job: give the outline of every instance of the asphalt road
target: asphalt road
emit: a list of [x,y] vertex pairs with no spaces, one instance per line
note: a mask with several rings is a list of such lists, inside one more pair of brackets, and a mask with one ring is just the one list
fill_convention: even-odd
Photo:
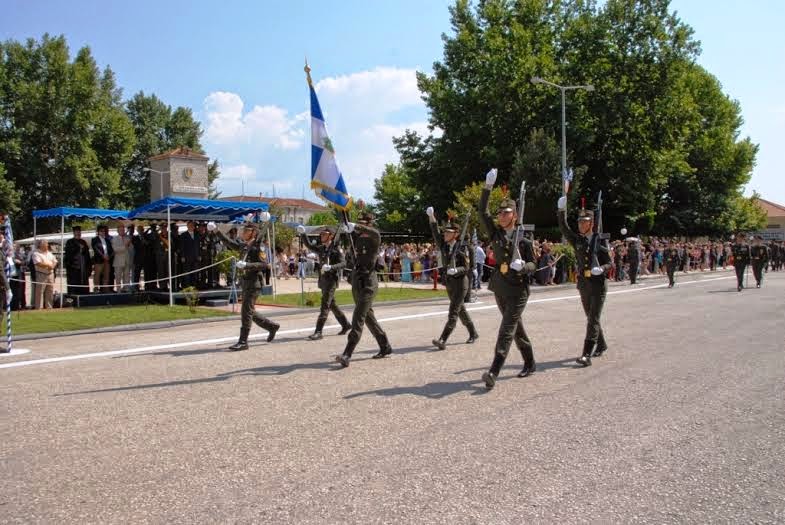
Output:
[[535,294],[523,317],[539,363],[536,375],[519,380],[520,354],[513,349],[495,390],[486,392],[479,376],[490,365],[499,317],[491,298],[470,306],[482,338],[473,346],[463,345],[467,332],[459,324],[446,351],[434,351],[429,342],[441,332],[447,303],[377,308],[396,351],[390,359],[370,360],[376,345],[367,331],[349,369],[339,370],[331,360],[345,342],[334,326],[320,343],[303,340],[313,327],[314,315],[285,316],[280,338],[268,345],[260,329],[250,351],[231,353],[222,350],[238,336],[237,321],[174,329],[25,341],[28,354],[0,359],[0,522],[7,523],[630,523],[782,523],[785,519],[785,273],[768,273],[763,288],[737,293],[731,273],[681,276],[675,289],[666,289],[660,279],[636,287],[613,285],[603,318],[610,350],[586,370],[575,366],[586,325],[575,290],[558,290]]

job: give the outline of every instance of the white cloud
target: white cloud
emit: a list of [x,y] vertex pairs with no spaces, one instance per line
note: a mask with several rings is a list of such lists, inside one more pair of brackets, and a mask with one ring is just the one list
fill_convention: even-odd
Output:
[[204,107],[207,123],[205,136],[209,143],[226,146],[249,144],[259,147],[271,146],[276,149],[289,150],[298,148],[303,142],[305,134],[301,124],[301,114],[291,118],[286,109],[272,105],[254,106],[250,112],[243,114],[244,103],[240,96],[234,93],[220,91],[211,93],[205,98]]
[[[425,136],[429,135],[426,109],[416,85],[416,70],[390,67],[377,67],[366,71],[319,79],[316,88],[332,141],[336,148],[338,161],[350,192],[356,197],[373,198],[373,181],[382,173],[385,164],[398,162],[399,157],[392,143],[392,138],[403,134],[407,128]],[[310,114],[307,97],[303,97],[301,105],[293,110],[272,104],[258,105],[247,111],[241,97],[234,93],[215,91],[205,98],[206,145],[209,153],[225,163],[218,185],[225,195],[238,194],[244,179],[246,194],[271,193],[273,183],[278,196],[300,197],[304,191],[306,198],[316,200],[308,186],[310,169],[310,151],[306,146],[310,143]],[[440,136],[442,130],[434,130],[433,135]]]
[[222,166],[220,170],[220,180],[224,181],[227,180],[245,180],[254,179],[256,175],[256,169],[253,168],[245,164],[239,164],[241,165]]

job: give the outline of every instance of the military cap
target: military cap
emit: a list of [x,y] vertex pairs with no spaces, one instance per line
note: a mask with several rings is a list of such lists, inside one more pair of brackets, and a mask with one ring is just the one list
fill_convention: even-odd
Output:
[[511,212],[515,213],[517,210],[516,200],[510,198],[506,198],[501,201],[497,210],[497,213],[506,212]]
[[73,225],[72,227],[72,231],[82,231],[82,227],[79,225]]
[[589,220],[593,220],[594,218],[594,213],[592,210],[584,209],[586,208],[581,208],[578,213],[578,220],[580,221]]
[[443,229],[444,232],[454,232],[456,233],[460,231],[460,226],[455,222],[453,218],[448,218],[448,219],[445,223]]
[[332,228],[329,226],[324,226],[319,230],[319,234],[326,233],[333,234],[334,232],[333,228]]

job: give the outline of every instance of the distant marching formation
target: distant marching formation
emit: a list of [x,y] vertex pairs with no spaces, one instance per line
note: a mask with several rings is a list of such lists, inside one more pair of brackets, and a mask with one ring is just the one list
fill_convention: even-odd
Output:
[[[373,302],[378,290],[378,272],[384,269],[378,259],[381,236],[374,224],[374,217],[360,200],[358,206],[361,210],[357,224],[345,220],[338,228],[325,227],[319,230],[319,241],[310,240],[301,225],[298,230],[303,242],[315,252],[320,263],[318,285],[322,292],[321,304],[314,333],[308,336],[308,340],[317,341],[323,338],[323,328],[331,311],[341,326],[340,335],[348,334],[345,350],[334,359],[343,368],[347,368],[366,324],[378,343],[379,351],[372,358],[379,359],[389,356],[393,351],[387,335],[378,322],[373,311]],[[533,347],[522,322],[522,315],[530,295],[529,276],[536,271],[532,241],[522,235],[525,189],[522,185],[518,202],[511,198],[504,198],[495,211],[496,221],[489,212],[489,198],[497,177],[497,169],[487,172],[478,207],[480,224],[488,237],[495,257],[495,265],[489,283],[501,316],[492,363],[482,377],[487,389],[493,389],[514,340],[524,364],[517,377],[528,377],[536,371]],[[601,193],[595,211],[582,207],[578,212],[576,233],[568,226],[566,215],[566,195],[557,201],[557,219],[562,235],[574,249],[576,257],[577,286],[587,321],[582,353],[575,361],[584,367],[590,366],[593,358],[601,357],[609,348],[600,322],[607,291],[607,276],[612,267],[610,253],[602,232]],[[433,208],[429,206],[426,211],[434,241],[441,251],[446,270],[445,282],[450,302],[447,321],[440,335],[431,342],[437,348],[443,350],[459,319],[468,331],[467,345],[475,343],[480,336],[464,304],[474,263],[473,252],[467,241],[468,213],[460,225],[450,216],[440,229]],[[254,301],[259,289],[259,277],[269,264],[266,251],[259,249],[262,238],[258,223],[245,221],[241,240],[233,240],[218,232],[223,241],[241,252],[241,258],[235,263],[242,276],[242,321],[239,341],[228,348],[232,351],[246,350],[252,322],[268,331],[267,341],[273,340],[280,326],[255,311]],[[756,238],[752,246],[747,244],[745,235],[740,233],[732,248],[739,292],[744,288],[744,274],[748,264],[752,267],[759,288],[763,271],[770,258],[769,249]],[[335,294],[343,271],[349,271],[355,308],[350,322],[335,302]],[[671,288],[674,284],[674,273],[681,263],[678,250],[669,245],[663,253]],[[351,248],[348,261],[337,237],[344,233]],[[218,226],[209,222],[207,230],[216,231]]]

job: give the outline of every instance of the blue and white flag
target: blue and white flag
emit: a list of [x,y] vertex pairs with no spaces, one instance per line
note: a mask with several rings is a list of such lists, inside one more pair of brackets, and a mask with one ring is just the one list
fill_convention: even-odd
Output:
[[311,114],[312,157],[311,170],[311,187],[319,197],[334,207],[346,211],[352,207],[352,197],[348,192],[341,172],[338,166],[334,148],[327,131],[325,122],[313,84],[310,77],[310,69],[306,65],[306,70],[310,92]]

